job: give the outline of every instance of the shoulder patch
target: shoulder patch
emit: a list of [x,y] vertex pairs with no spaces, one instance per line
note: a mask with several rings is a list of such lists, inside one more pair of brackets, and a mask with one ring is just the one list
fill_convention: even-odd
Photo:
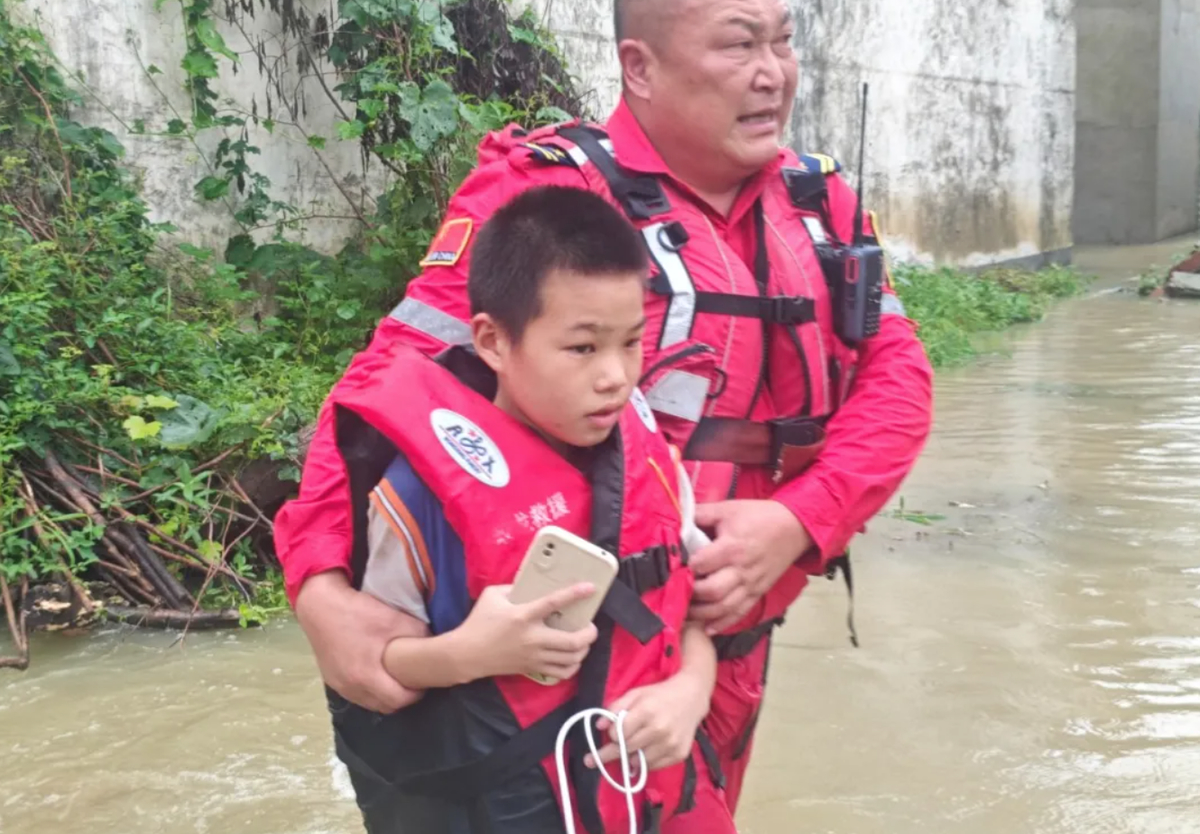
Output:
[[467,418],[447,409],[436,409],[430,415],[430,423],[435,435],[447,453],[462,469],[487,486],[502,488],[509,484],[510,472],[506,461],[498,447],[485,432]]
[[420,267],[441,266],[452,266],[458,263],[466,249],[473,231],[473,222],[471,218],[464,217],[446,221],[441,227],[435,237],[425,258],[419,262]]
[[564,165],[573,164],[573,161],[568,153],[563,149],[553,145],[528,142],[520,145],[530,151],[533,157],[545,163]]
[[842,167],[838,161],[832,157],[822,154],[808,154],[799,156],[799,161],[801,169],[807,172],[818,173],[825,175],[829,175],[841,172]]

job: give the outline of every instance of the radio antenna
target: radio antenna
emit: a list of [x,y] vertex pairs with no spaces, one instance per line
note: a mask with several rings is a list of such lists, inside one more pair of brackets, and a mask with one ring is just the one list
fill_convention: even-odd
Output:
[[864,82],[862,89],[862,111],[860,127],[860,149],[858,165],[857,207],[854,222],[854,245],[861,245],[864,239],[863,230],[863,202],[864,166],[869,84]]

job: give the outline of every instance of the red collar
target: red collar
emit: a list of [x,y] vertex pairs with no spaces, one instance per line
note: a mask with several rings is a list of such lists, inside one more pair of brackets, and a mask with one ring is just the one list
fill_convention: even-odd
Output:
[[734,225],[761,195],[770,177],[778,174],[784,163],[785,151],[781,148],[776,159],[749,179],[744,184],[727,218],[722,217],[689,187],[673,175],[622,98],[606,123],[605,129],[613,145],[615,155],[623,166],[638,173],[653,174],[666,178],[674,188],[683,192],[713,215]]

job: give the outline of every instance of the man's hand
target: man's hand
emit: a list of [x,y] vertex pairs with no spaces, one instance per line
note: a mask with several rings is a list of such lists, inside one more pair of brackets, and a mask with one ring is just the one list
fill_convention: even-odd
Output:
[[698,505],[696,515],[697,526],[716,530],[715,542],[691,556],[690,565],[697,578],[691,617],[704,623],[708,634],[717,634],[738,622],[751,608],[814,543],[793,512],[774,500],[737,500]]
[[423,692],[405,689],[384,670],[383,657],[386,645],[395,637],[419,637],[429,633],[425,624],[388,606],[371,596],[354,590],[343,572],[333,571],[313,576],[304,583],[296,600],[296,616],[312,647],[322,677],[329,686],[348,700],[370,710],[381,713],[394,712],[419,700]]
[[[631,690],[607,707],[613,713],[628,712],[622,725],[626,740],[626,747],[633,766],[637,765],[636,751],[640,750],[645,754],[648,770],[653,771],[672,766],[686,760],[691,753],[697,730],[709,708],[712,686],[706,688],[691,675],[678,674],[665,681]],[[616,761],[620,756],[615,724],[602,718],[598,723],[598,729],[609,732],[612,741],[599,749],[601,763]],[[589,767],[595,767],[595,759],[589,753],[584,762]]]
[[552,628],[544,623],[554,613],[593,594],[596,588],[590,583],[581,583],[525,604],[514,604],[509,598],[510,586],[490,586],[483,591],[465,622],[454,632],[456,653],[461,659],[465,680],[506,675],[541,675],[563,680],[574,677],[599,633],[593,623],[573,633]]

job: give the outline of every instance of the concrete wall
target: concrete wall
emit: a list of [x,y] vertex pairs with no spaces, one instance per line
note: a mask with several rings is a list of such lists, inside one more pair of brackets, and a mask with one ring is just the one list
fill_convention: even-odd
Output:
[[[958,0],[839,0],[823,3],[794,0],[803,76],[791,135],[797,149],[837,155],[850,170],[856,166],[859,86],[864,79],[872,83],[871,137],[867,149],[867,200],[880,213],[889,246],[899,258],[978,264],[1059,252],[1070,246],[1069,222],[1072,199],[1074,36],[1069,0],[1009,0],[1003,4],[963,3]],[[177,3],[169,2],[156,14],[153,0],[29,0],[28,7],[44,13],[41,25],[66,66],[83,72],[106,106],[128,124],[139,117],[158,129],[187,105],[178,63],[184,51]],[[195,203],[190,186],[205,173],[203,159],[185,140],[129,137],[105,107],[90,103],[81,117],[113,129],[130,150],[130,161],[144,173],[146,194],[157,218],[174,220],[188,237],[218,246],[234,229],[227,209]],[[603,116],[619,98],[619,72],[612,39],[611,0],[513,0],[516,7],[532,4],[557,35],[596,115]],[[324,168],[295,134],[280,126],[274,137],[259,131],[251,136],[263,151],[256,164],[273,180],[278,198],[318,213],[347,214],[347,206]],[[359,154],[347,144],[331,142],[323,158],[345,189],[361,202],[381,186],[378,178],[366,184]],[[235,75],[225,71],[218,88],[246,109],[265,110],[268,92],[256,58],[248,57]],[[332,135],[337,114],[313,79],[297,78],[303,123],[311,134]],[[264,38],[272,56],[294,55],[296,44],[275,37],[281,28],[272,14],[260,11],[249,35],[223,29],[230,47],[240,53]],[[311,224],[310,242],[333,249],[353,225],[343,220]],[[310,16],[332,13],[336,0],[295,0]],[[139,67],[138,56],[165,71],[151,80]],[[204,150],[210,152],[219,138],[211,135]]]
[[[862,81],[871,82],[871,130],[867,150],[867,202],[880,213],[890,248],[896,256],[912,260],[940,260],[972,265],[1052,254],[1063,258],[1071,246],[1070,223],[1073,196],[1074,108],[1074,30],[1069,0],[1012,0],[1006,3],[964,3],[959,0],[839,0],[823,3],[794,0],[802,74],[792,133],[796,149],[833,154],[850,170],[857,166],[859,89]],[[607,0],[530,0],[561,39],[573,67],[606,110],[619,92],[619,72],[611,44],[611,6]],[[847,170],[853,184],[858,172]]]
[[1177,235],[1197,228],[1197,200],[1200,195],[1200,0],[1163,0],[1161,11],[1159,126],[1157,148],[1158,159],[1155,239],[1159,240]]
[[1079,243],[1147,243],[1196,228],[1200,173],[1200,2],[1196,0],[1079,0],[1077,11],[1078,43],[1078,116],[1076,162],[1077,207],[1073,227]]
[[[183,239],[222,250],[226,239],[238,230],[230,207],[236,208],[236,196],[224,204],[197,202],[192,186],[209,172],[206,165],[222,136],[218,130],[203,131],[198,149],[186,138],[132,135],[125,127],[142,118],[148,130],[162,131],[177,114],[191,118],[181,61],[186,50],[179,3],[169,1],[156,13],[154,0],[27,0],[16,8],[40,27],[67,70],[81,74],[93,92],[75,118],[111,130],[127,148],[127,161],[141,176],[153,219],[176,223]],[[333,136],[339,116],[310,72],[303,77],[294,70],[299,47],[295,40],[282,35],[280,20],[275,13],[260,11],[244,33],[230,26],[219,27],[230,49],[243,57],[235,74],[221,58],[222,75],[213,83],[222,100],[229,99],[241,110],[266,116],[271,106],[274,117],[284,123],[290,119],[272,95],[251,45],[262,42],[267,63],[285,66],[289,89],[295,88],[298,120],[311,135]],[[262,150],[251,164],[273,181],[272,196],[311,214],[352,215],[349,204],[335,186],[329,173],[296,130],[280,124],[273,135],[250,126],[250,141]],[[381,176],[370,170],[366,186],[360,153],[351,143],[331,142],[320,155],[343,187],[361,207],[382,186]],[[353,220],[322,220],[309,224],[308,242],[323,250],[335,250],[354,227]],[[313,19],[336,8],[336,0],[294,0]],[[142,67],[157,66],[163,74],[151,76]]]
[[860,87],[863,81],[871,83],[866,192],[868,204],[878,208],[892,251],[899,257],[973,265],[1053,254],[1063,258],[1071,245],[1072,159],[1074,144],[1074,32],[1068,0],[1014,0],[1004,3],[965,3],[958,0],[864,0],[860,2],[796,3],[803,75],[796,114],[796,146],[835,155],[849,168],[857,167]]

